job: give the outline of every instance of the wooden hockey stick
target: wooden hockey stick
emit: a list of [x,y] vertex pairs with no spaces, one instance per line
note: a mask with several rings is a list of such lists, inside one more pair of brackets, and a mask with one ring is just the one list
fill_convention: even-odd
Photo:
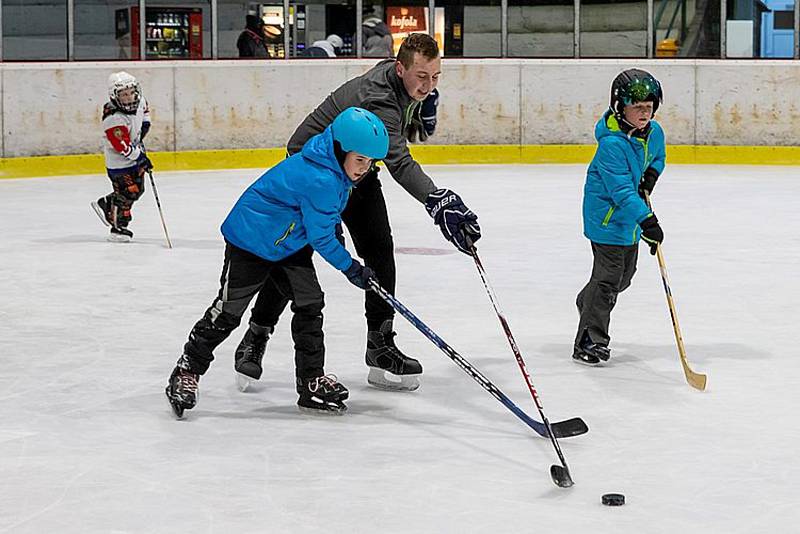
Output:
[[[692,370],[689,365],[678,321],[677,314],[670,287],[664,258],[661,245],[657,243],[656,254],[669,309],[675,336],[682,366],[687,382],[693,387],[699,390],[705,390],[707,379],[707,375],[697,373]],[[645,200],[652,211],[652,206],[648,193],[645,193]]]
[[154,180],[152,172],[148,171],[150,181],[157,205],[158,210],[168,246],[171,250],[173,248],[170,240],[160,202]]

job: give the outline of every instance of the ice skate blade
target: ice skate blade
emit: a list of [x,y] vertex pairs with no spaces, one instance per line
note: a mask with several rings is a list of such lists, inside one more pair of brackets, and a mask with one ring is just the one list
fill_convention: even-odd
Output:
[[317,416],[341,416],[347,411],[347,407],[343,404],[338,406],[332,405],[328,405],[328,407],[314,407],[314,408],[298,405],[299,411],[305,413]]
[[104,211],[102,209],[96,201],[92,201],[91,206],[97,215],[105,226],[109,227],[111,226],[107,219],[106,219]]
[[175,417],[180,420],[184,418],[184,408],[179,403],[175,402],[170,398],[169,393],[169,387],[167,387],[165,393],[172,412]]
[[597,363],[593,363],[587,362],[581,359],[572,357],[572,361],[577,364],[590,367],[602,367],[604,366],[602,361],[598,361]]
[[119,234],[109,234],[107,237],[107,241],[111,242],[120,243],[130,243],[132,239],[128,236]]
[[378,389],[389,391],[414,391],[420,387],[419,374],[413,375],[395,375],[379,368],[371,367],[367,379],[368,384]]
[[237,387],[240,392],[246,392],[251,384],[256,381],[256,380],[246,375],[236,372],[236,383]]

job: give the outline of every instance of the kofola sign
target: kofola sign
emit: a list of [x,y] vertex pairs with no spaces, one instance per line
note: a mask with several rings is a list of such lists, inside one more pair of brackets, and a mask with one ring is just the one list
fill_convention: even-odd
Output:
[[386,7],[386,13],[387,23],[392,33],[427,32],[427,26],[424,14],[424,7]]

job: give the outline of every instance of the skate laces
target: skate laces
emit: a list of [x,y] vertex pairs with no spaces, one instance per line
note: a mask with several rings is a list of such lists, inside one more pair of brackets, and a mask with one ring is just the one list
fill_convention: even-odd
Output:
[[181,369],[178,376],[179,380],[179,387],[180,391],[193,393],[197,391],[198,387],[198,375],[196,375],[187,370]]
[[338,379],[336,375],[332,374],[328,374],[314,379],[308,383],[308,388],[310,392],[315,393],[321,389],[326,390],[334,390],[338,384]]

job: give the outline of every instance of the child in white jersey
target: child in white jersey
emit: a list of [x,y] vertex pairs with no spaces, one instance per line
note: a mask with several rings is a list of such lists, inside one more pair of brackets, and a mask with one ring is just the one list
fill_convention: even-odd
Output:
[[127,228],[132,218],[131,209],[134,202],[140,198],[144,191],[144,174],[152,169],[152,164],[146,154],[143,141],[150,128],[149,109],[138,82],[133,76],[125,72],[118,72],[111,75],[108,82],[109,101],[104,105],[102,122],[104,133],[103,144],[107,173],[112,183],[113,192],[92,202],[92,206],[102,222],[111,228],[109,237],[110,241],[129,242],[134,234]]

